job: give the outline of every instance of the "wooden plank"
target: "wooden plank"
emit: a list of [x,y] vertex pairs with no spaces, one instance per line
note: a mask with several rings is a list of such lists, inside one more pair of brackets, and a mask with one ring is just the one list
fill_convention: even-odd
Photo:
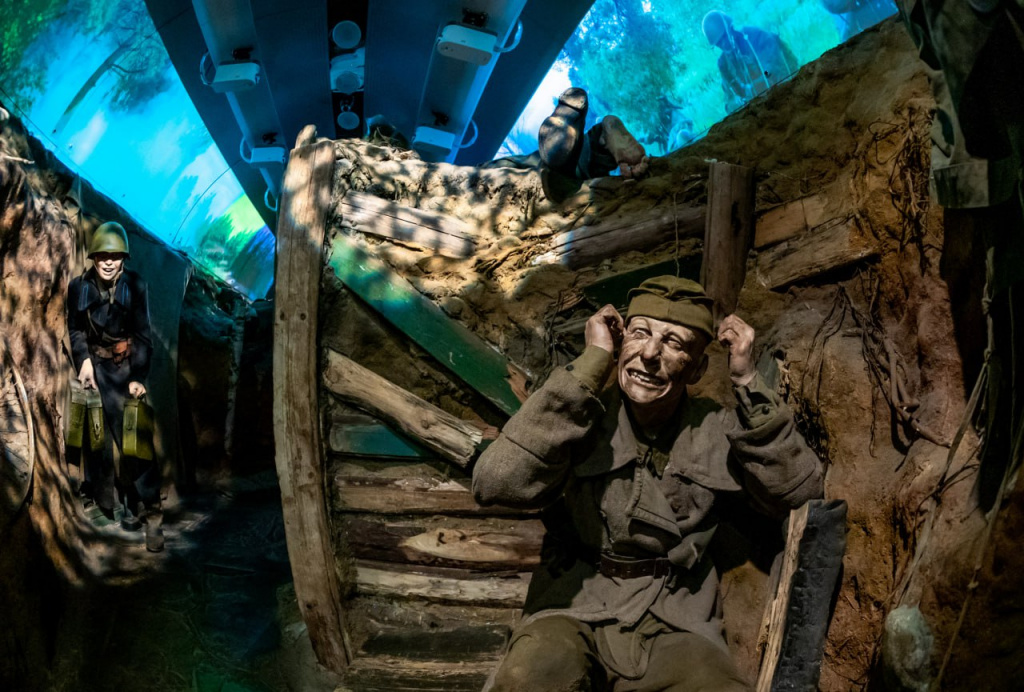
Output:
[[757,217],[754,240],[754,247],[760,249],[804,233],[826,223],[836,217],[849,215],[844,209],[849,207],[849,183],[845,181],[837,181],[814,193],[783,203],[762,211]]
[[714,300],[715,322],[734,312],[745,277],[747,257],[754,238],[753,208],[754,200],[753,169],[721,162],[711,162],[709,170],[707,214],[705,220],[704,255],[701,270],[701,282],[708,296]]
[[509,633],[506,627],[481,625],[483,626],[465,626],[449,630],[429,631],[419,629],[397,630],[377,633],[366,640],[360,650],[360,655],[401,657],[411,661],[445,661],[459,665],[473,661],[489,661],[493,663],[500,658]]
[[389,562],[404,562],[416,565],[455,567],[477,571],[527,571],[538,565],[541,545],[546,530],[538,519],[525,519],[458,517],[385,517],[356,514],[342,514],[336,521],[354,557]]
[[344,400],[390,423],[419,443],[462,468],[467,468],[482,438],[480,430],[423,400],[355,362],[334,350],[328,349],[323,379],[326,388]]
[[508,414],[514,413],[521,405],[507,382],[508,362],[502,354],[464,326],[449,317],[438,307],[417,291],[410,283],[390,269],[385,263],[359,247],[352,238],[343,233],[337,233],[331,243],[328,265],[344,284],[371,307],[470,386]]
[[336,511],[392,514],[501,515],[522,515],[535,513],[531,511],[495,506],[482,507],[476,503],[469,488],[454,480],[402,478],[383,478],[379,476],[367,476],[337,475],[334,482],[334,498]]
[[475,253],[477,245],[472,226],[456,218],[436,212],[429,212],[405,206],[368,194],[350,190],[342,199],[337,210],[341,215],[343,222],[357,231],[420,246],[443,256],[458,258],[470,257]]
[[681,207],[674,209],[670,206],[656,208],[646,215],[614,218],[557,234],[551,240],[549,250],[533,259],[533,265],[561,263],[572,269],[597,264],[606,259],[634,250],[650,250],[659,245],[677,238],[697,237],[704,231],[705,207]]
[[782,647],[785,630],[785,622],[792,582],[798,565],[799,547],[801,538],[807,526],[810,504],[806,503],[790,513],[786,544],[776,594],[766,609],[762,623],[761,641],[758,648],[763,650],[763,656],[756,687],[756,692],[769,692]]
[[[325,141],[294,149],[284,175],[277,240],[275,317],[273,350],[275,459],[278,472],[288,551],[298,601],[319,663],[339,673],[351,660],[345,644],[345,621],[328,520],[319,425],[316,329],[325,221],[334,167],[333,142]],[[301,138],[307,141],[313,137],[306,129]]]
[[483,686],[495,664],[491,661],[474,661],[456,666],[448,661],[422,661],[412,662],[402,657],[368,657],[358,659],[344,675],[338,692],[478,692]]
[[435,456],[423,447],[395,432],[385,424],[378,422],[347,423],[336,421],[331,424],[328,436],[328,446],[331,452],[353,456],[360,456],[374,458],[388,457],[392,458],[427,459]]
[[424,599],[429,601],[520,608],[524,602],[531,575],[527,572],[509,577],[460,578],[435,574],[419,574],[382,568],[357,561],[357,572],[356,583],[358,592],[372,595],[411,599]]
[[825,272],[841,268],[878,255],[878,249],[859,237],[855,220],[850,217],[830,227],[796,237],[762,251],[758,256],[755,269],[757,280],[768,288],[779,289],[799,281],[810,279]]

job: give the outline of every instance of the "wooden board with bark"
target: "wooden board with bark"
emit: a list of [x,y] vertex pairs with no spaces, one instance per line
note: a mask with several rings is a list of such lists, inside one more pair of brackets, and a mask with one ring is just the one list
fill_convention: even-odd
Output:
[[327,349],[323,380],[327,389],[344,400],[387,421],[420,444],[462,468],[466,468],[481,439],[481,431],[432,405],[335,351]]
[[436,212],[430,212],[399,204],[368,194],[350,190],[341,200],[336,210],[340,215],[343,224],[357,231],[413,245],[446,257],[465,258],[473,255],[477,246],[472,227],[459,219]]

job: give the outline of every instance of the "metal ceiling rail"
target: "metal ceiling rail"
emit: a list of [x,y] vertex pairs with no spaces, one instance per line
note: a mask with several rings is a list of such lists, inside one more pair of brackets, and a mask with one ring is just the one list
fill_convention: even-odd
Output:
[[242,133],[239,149],[241,158],[258,169],[267,186],[264,202],[270,209],[276,209],[287,153],[286,142],[266,72],[261,66],[259,41],[249,0],[193,0],[193,6],[209,53],[201,58],[199,66],[202,81],[216,91],[224,94]]

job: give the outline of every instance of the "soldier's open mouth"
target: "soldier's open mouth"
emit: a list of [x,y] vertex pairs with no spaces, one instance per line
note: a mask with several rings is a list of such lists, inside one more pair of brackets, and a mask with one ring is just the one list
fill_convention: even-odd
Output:
[[628,369],[627,372],[628,376],[635,381],[644,386],[653,387],[659,387],[664,386],[665,382],[664,379],[643,371],[634,369]]

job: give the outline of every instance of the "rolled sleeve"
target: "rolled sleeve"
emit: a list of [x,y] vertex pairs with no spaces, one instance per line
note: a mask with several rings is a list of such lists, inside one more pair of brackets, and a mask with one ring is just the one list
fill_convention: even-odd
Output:
[[744,429],[751,430],[764,426],[773,420],[778,414],[780,403],[778,395],[769,387],[760,374],[756,373],[753,379],[746,385],[734,387],[734,391],[738,404],[736,411],[741,424]]

